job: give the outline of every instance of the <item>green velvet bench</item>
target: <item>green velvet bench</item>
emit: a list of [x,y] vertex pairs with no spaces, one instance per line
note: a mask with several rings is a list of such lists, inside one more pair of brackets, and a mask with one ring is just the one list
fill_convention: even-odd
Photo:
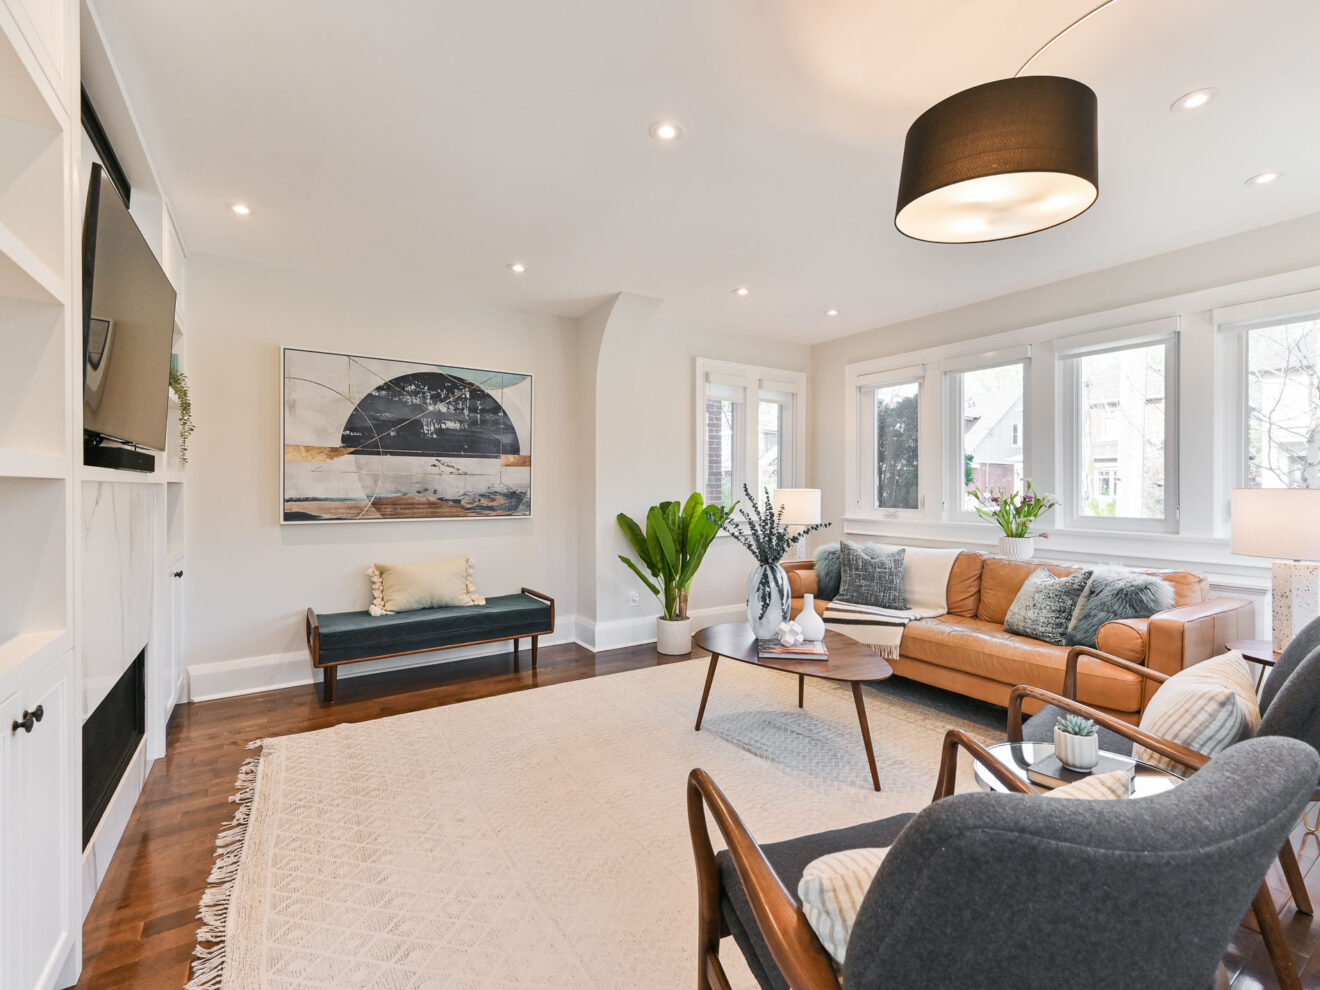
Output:
[[306,635],[313,666],[324,670],[324,702],[335,703],[338,668],[345,664],[512,639],[515,659],[519,656],[520,638],[531,637],[532,668],[537,668],[539,637],[553,632],[555,619],[554,599],[525,587],[517,594],[488,598],[486,604],[428,609],[376,616],[364,611],[318,614],[311,607],[306,612]]

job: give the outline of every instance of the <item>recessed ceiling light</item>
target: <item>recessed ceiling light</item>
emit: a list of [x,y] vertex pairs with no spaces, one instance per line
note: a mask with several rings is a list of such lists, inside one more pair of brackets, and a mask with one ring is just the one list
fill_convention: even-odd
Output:
[[750,291],[747,287],[739,287],[733,290],[733,294],[741,297],[745,297],[749,295]]
[[657,121],[650,126],[649,133],[652,138],[664,142],[672,142],[682,138],[683,130],[675,123],[671,121]]
[[243,203],[236,202],[229,205],[230,210],[237,215],[242,216],[246,216],[250,215],[252,211],[250,207]]
[[833,308],[826,310],[825,315],[829,317],[834,317],[839,315],[839,310]]
[[1211,101],[1218,93],[1218,88],[1210,87],[1192,91],[1181,96],[1171,105],[1170,110],[1174,112],[1181,112],[1195,110],[1203,107]]
[[1266,171],[1253,176],[1246,181],[1246,184],[1259,186],[1271,184],[1281,177],[1282,173],[1275,171]]
[[526,272],[527,268],[525,264],[516,262],[505,265],[510,271],[516,274],[521,274]]

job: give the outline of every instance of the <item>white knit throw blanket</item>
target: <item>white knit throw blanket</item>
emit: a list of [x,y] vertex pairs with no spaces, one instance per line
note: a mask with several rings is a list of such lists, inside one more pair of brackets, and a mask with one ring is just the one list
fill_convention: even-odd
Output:
[[[906,547],[904,561],[904,595],[909,606],[907,610],[886,609],[835,600],[826,607],[823,617],[827,628],[839,632],[871,647],[874,652],[887,659],[899,657],[903,632],[909,622],[947,613],[947,580],[960,550]],[[883,544],[884,549],[896,549]]]

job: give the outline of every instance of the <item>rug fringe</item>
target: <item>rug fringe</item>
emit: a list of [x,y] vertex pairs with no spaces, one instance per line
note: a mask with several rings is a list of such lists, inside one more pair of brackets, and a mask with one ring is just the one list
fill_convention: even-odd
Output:
[[[235,783],[236,793],[228,799],[239,805],[232,819],[223,826],[217,837],[215,859],[199,907],[198,918],[202,923],[197,932],[191,980],[185,985],[184,990],[221,990],[224,981],[226,958],[226,937],[229,908],[242,857],[262,755],[247,758],[241,766]],[[247,744],[246,749],[261,748],[266,740],[260,739]]]

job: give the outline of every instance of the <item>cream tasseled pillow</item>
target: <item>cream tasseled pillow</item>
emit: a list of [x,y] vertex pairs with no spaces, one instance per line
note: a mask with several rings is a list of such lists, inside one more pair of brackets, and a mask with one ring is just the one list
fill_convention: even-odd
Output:
[[[1138,726],[1143,730],[1208,756],[1213,756],[1230,745],[1255,734],[1261,715],[1251,668],[1239,652],[1231,651],[1184,669],[1159,686],[1148,704]],[[1182,764],[1135,745],[1132,757],[1148,764],[1177,773],[1187,770]]]
[[[862,903],[890,848],[871,847],[840,851],[817,858],[807,865],[799,882],[797,891],[804,915],[823,946],[837,964],[843,965],[848,942]],[[1134,767],[1097,775],[1054,789],[1043,796],[1070,799],[1124,799],[1129,797]]]
[[485,599],[479,595],[472,581],[472,562],[470,557],[455,557],[437,561],[402,564],[374,564],[367,572],[372,581],[373,600],[368,612],[374,616],[429,608],[485,604]]
[[888,847],[845,850],[820,857],[807,864],[798,885],[798,894],[806,919],[828,953],[839,965],[843,964],[848,940],[862,902],[888,851]]
[[1045,793],[1045,797],[1072,799],[1124,799],[1130,797],[1135,767],[1128,768],[1089,776],[1075,782],[1055,788]]

